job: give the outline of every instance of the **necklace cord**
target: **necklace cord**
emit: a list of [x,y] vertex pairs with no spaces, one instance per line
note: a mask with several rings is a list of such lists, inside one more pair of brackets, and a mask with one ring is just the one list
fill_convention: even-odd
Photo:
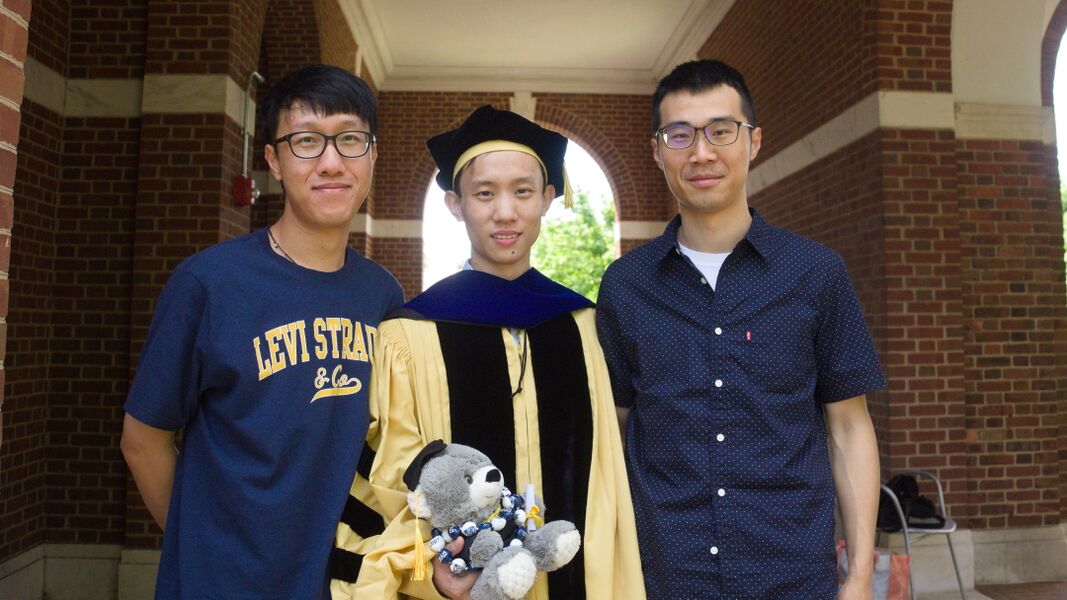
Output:
[[277,241],[272,232],[272,230],[269,226],[267,229],[269,238],[272,245],[274,249],[278,250],[284,257],[294,264],[298,264],[281,246]]

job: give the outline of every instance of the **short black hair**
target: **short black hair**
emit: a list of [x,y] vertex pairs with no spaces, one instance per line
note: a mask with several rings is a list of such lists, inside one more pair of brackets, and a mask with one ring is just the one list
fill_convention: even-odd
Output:
[[750,92],[740,72],[723,62],[715,60],[696,60],[680,64],[660,81],[653,96],[652,115],[653,134],[660,128],[660,106],[664,97],[671,93],[682,91],[693,93],[701,92],[724,85],[731,87],[740,95],[742,112],[750,124],[756,125],[756,111]]
[[282,112],[297,106],[309,110],[320,116],[329,116],[339,114],[350,114],[358,116],[366,122],[372,135],[377,137],[378,123],[376,99],[366,82],[346,70],[331,65],[315,64],[294,70],[272,85],[258,102],[257,113],[257,130],[266,144],[272,144],[276,137]]

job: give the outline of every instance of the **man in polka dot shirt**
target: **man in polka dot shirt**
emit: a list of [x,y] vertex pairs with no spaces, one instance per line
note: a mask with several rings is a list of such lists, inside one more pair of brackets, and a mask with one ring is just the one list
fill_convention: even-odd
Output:
[[[875,437],[864,395],[885,385],[864,318],[841,256],[819,244],[768,224],[748,204],[746,186],[749,166],[762,146],[754,105],[741,74],[719,61],[696,61],[682,64],[660,82],[653,98],[652,154],[677,201],[679,212],[660,237],[618,259],[604,274],[598,304],[598,332],[606,355],[625,439],[647,591],[650,598],[851,600],[870,599],[875,518],[879,489],[879,463]],[[851,556],[849,578],[838,591],[833,543],[835,496]]]

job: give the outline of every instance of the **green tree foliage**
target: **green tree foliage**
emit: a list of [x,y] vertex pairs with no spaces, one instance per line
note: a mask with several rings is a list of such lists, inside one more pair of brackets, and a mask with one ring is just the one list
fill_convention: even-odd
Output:
[[533,249],[531,260],[534,267],[552,279],[595,301],[603,272],[614,259],[614,228],[615,214],[613,202],[607,201],[599,211],[591,205],[588,192],[577,190],[574,197],[574,206],[561,217],[544,220],[539,238]]

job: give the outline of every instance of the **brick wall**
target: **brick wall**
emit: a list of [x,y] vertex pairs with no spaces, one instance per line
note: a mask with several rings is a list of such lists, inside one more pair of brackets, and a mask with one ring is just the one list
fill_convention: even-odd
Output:
[[310,33],[317,30],[316,9],[309,0],[269,0],[267,17],[264,27],[262,39],[262,53],[260,57],[260,72],[267,80],[267,86],[296,68],[323,61],[319,37]]
[[664,221],[671,214],[674,203],[661,172],[653,160],[649,140],[651,135],[650,96],[637,95],[557,94],[537,94],[537,120],[548,127],[558,130],[584,147],[597,161],[611,184],[619,220],[642,221]]
[[973,525],[983,527],[1046,525],[1060,522],[1058,449],[1061,444],[1061,416],[1064,406],[1065,315],[1061,217],[1057,189],[1048,184],[1054,162],[1054,148],[1037,143],[1005,140],[965,140],[958,143],[965,356],[969,498],[974,510]]
[[367,255],[382,265],[394,275],[404,290],[406,298],[410,299],[422,291],[422,272],[423,246],[421,238],[387,238],[366,236],[365,240]]
[[213,0],[186,0],[179,2],[160,0],[147,0],[148,11],[145,73],[172,74],[226,74],[243,86],[248,74],[258,63],[259,42],[266,13],[267,0],[240,0],[233,2],[217,2]]
[[[1056,524],[1064,513],[1067,454],[1063,452],[1066,360],[1062,244],[1053,150],[1038,142],[957,140],[952,131],[883,129],[857,141],[754,196],[751,202],[772,220],[832,246],[846,258],[889,378],[889,389],[873,396],[870,405],[880,437],[883,472],[922,467],[937,472],[946,484],[947,499],[963,525],[981,528]],[[950,92],[950,2],[877,2],[838,21],[864,33],[827,38],[839,49],[820,53],[837,59],[805,68],[818,54],[818,40],[796,56],[776,54],[772,46],[796,32],[838,26],[822,20],[842,5],[798,3],[790,25],[773,5],[736,3],[720,31],[705,46],[701,56],[717,56],[756,76],[750,80],[764,127],[764,160],[820,125],[876,89]],[[758,45],[743,26],[760,20],[763,24]],[[1051,27],[1067,28],[1063,7]],[[1052,33],[1045,43],[1046,66],[1053,52]],[[812,77],[821,70],[839,75]],[[834,80],[834,86],[811,83]]]
[[55,238],[63,241],[55,246],[49,416],[47,443],[49,478],[64,483],[49,487],[46,523],[49,541],[85,543],[123,543],[126,467],[119,448],[123,404],[129,383],[129,296],[140,119],[134,118],[66,118],[64,131]]
[[827,2],[808,0],[784,3],[773,0],[736,1],[716,31],[698,52],[699,57],[721,59],[739,69],[745,76],[756,105],[758,120],[766,132],[760,159],[767,159],[875,91],[892,89],[951,92],[950,34],[952,2],[923,0],[872,0],[868,2]]
[[[70,59],[66,75],[72,78],[92,78],[137,79],[143,77],[147,22],[147,12],[144,0],[97,0],[93,2],[70,2],[70,22],[73,26],[70,33],[69,48]],[[45,4],[59,4],[52,2]]]
[[765,131],[760,159],[769,158],[877,89],[875,75],[868,63],[873,53],[866,39],[867,9],[862,2],[827,2],[819,0],[799,0],[792,2],[780,2],[776,0],[750,0],[735,2],[715,32],[698,52],[698,57],[723,60],[738,69],[745,77],[756,106],[757,120]]
[[[22,109],[24,139],[15,186],[19,207],[14,220],[16,238],[12,260],[11,352],[6,361],[11,371],[4,391],[14,399],[17,444],[0,446],[5,466],[10,462],[19,465],[4,482],[3,538],[10,542],[0,550],[0,560],[44,542],[121,543],[125,510],[125,467],[118,450],[122,401],[128,388],[130,259],[139,119],[65,118],[27,100]],[[79,4],[67,11],[66,3],[46,2],[37,4],[39,19],[31,25],[29,54],[50,68],[73,77],[139,77],[143,65],[144,9],[131,2]],[[66,65],[67,35],[80,54]]]
[[875,41],[874,52],[866,54],[868,68],[872,68],[878,77],[878,89],[886,89],[940,92],[951,92],[951,44],[952,2],[947,0],[879,0],[865,10],[864,37],[873,35]]
[[889,380],[888,397],[890,418],[887,429],[889,446],[883,471],[892,472],[907,468],[938,472],[955,517],[966,523],[966,455],[963,394],[959,216],[956,194],[955,138],[952,131],[882,129],[881,133],[884,240],[885,331],[886,347],[882,361]]
[[846,262],[877,347],[888,382],[887,390],[870,395],[869,406],[880,440],[880,452],[884,474],[908,468],[930,469],[940,473],[956,517],[966,517],[961,508],[965,501],[966,453],[964,421],[960,279],[959,218],[956,196],[955,140],[951,131],[881,129],[874,132],[755,195],[750,202],[772,222],[824,243],[841,254]]
[[356,64],[356,58],[358,47],[348,26],[348,22],[340,8],[337,0],[316,0],[314,7],[320,43],[322,50],[321,61],[353,72],[358,76],[362,75]]
[[[5,377],[3,414],[4,431],[0,454],[4,458],[0,476],[0,512],[3,529],[0,561],[45,541],[44,511],[47,489],[45,457],[50,381],[48,368],[52,336],[51,321],[52,249],[55,244],[54,226],[58,188],[58,158],[62,141],[61,117],[30,101],[23,101],[21,108],[22,123],[19,144],[17,184],[13,172],[0,185],[15,187],[15,199],[20,207],[16,216],[7,226],[18,231],[7,270],[10,283],[10,305],[6,315],[8,340],[4,371]],[[4,305],[8,306],[7,289],[4,289]]]
[[[38,1],[33,9],[32,25],[29,30],[29,56],[62,75],[67,76],[70,7],[68,2],[46,1]],[[29,10],[30,2],[26,0],[3,0],[4,5],[29,20]]]
[[[46,320],[39,317],[47,308],[48,261],[41,247],[51,242],[47,226],[53,216],[56,181],[55,155],[62,137],[58,135],[58,116],[23,99],[24,85],[23,65],[27,57],[31,6],[27,0],[0,0],[0,143],[0,284],[0,355],[4,360],[0,381],[5,384],[0,401],[0,562],[40,543],[44,538],[43,504],[45,497],[44,439],[46,428],[46,396],[47,378],[41,366],[47,356],[49,333]],[[20,241],[27,250],[26,256],[11,260],[11,231],[15,228],[14,215],[15,194],[20,206]],[[63,7],[53,11],[36,10],[44,26],[59,28],[65,21]],[[58,60],[65,58],[65,30],[53,31],[48,50]],[[25,293],[27,298],[21,314],[8,304],[12,288],[15,294]],[[27,359],[18,365],[7,350],[20,344],[26,351]],[[10,375],[19,368],[27,382],[12,390]],[[16,182],[17,173],[29,166],[34,168],[32,180]],[[25,336],[16,337],[19,328],[9,325],[19,323]]]

